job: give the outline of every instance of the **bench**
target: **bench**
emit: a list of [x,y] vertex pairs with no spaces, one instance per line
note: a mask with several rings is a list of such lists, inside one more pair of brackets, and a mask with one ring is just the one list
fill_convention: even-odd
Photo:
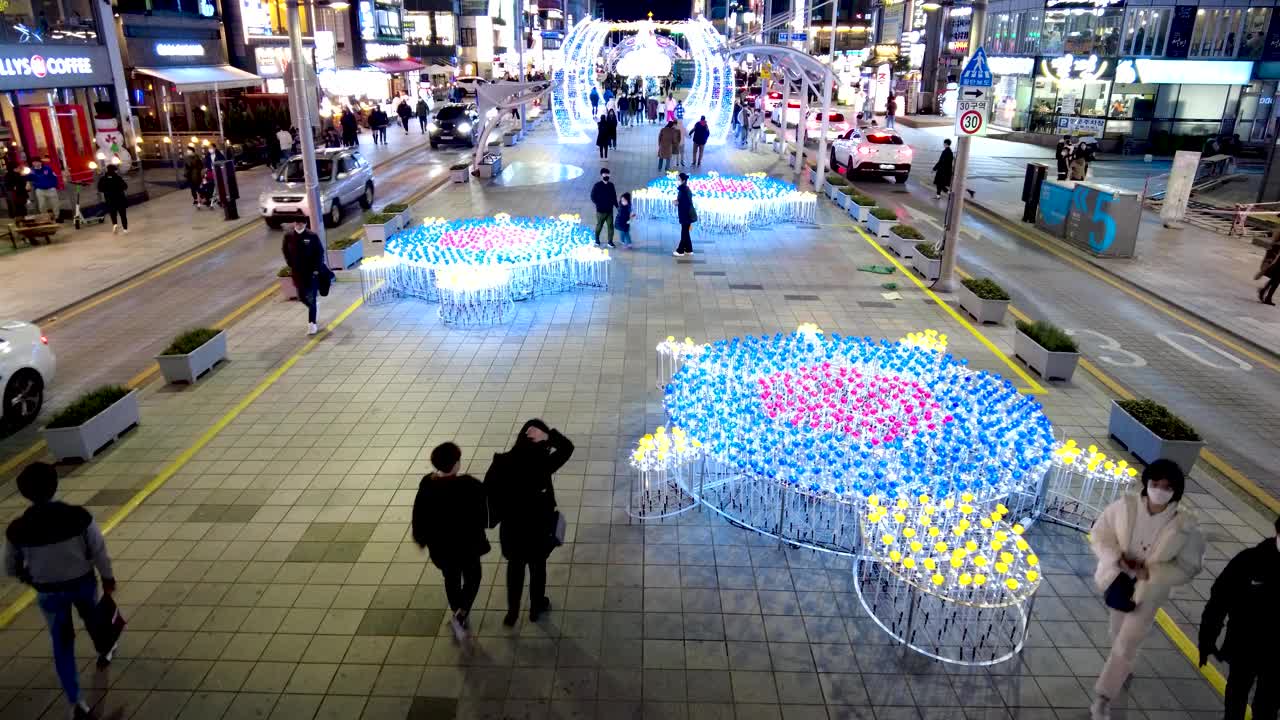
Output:
[[46,219],[26,218],[19,218],[7,226],[8,238],[16,251],[19,236],[30,245],[35,246],[42,238],[46,244],[51,244],[53,236],[61,229],[61,225],[55,222],[51,222]]

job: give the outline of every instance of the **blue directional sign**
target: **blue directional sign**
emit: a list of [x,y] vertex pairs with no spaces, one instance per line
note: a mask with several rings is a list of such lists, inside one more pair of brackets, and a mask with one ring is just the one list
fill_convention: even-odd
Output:
[[992,87],[993,79],[984,49],[980,46],[975,53],[967,62],[960,76],[959,84],[963,86],[976,87]]
[[786,32],[778,32],[778,42],[786,42],[790,40],[790,33]]

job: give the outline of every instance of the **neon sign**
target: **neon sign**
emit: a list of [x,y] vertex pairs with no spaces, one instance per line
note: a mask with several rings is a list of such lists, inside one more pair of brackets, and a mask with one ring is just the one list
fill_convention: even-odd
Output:
[[204,48],[201,44],[195,43],[160,42],[156,44],[154,48],[157,55],[162,57],[185,56],[204,56]]
[[373,61],[393,58],[402,59],[407,59],[409,56],[408,46],[403,44],[390,44],[371,42],[365,43],[365,55],[367,61]]
[[1096,54],[1085,57],[1077,57],[1071,54],[1067,54],[1051,60],[1045,59],[1041,61],[1041,72],[1056,82],[1060,82],[1073,79],[1087,81],[1097,80],[1106,73],[1108,65],[1106,61],[1100,60]]
[[40,55],[32,55],[25,58],[0,58],[0,76],[31,76],[42,78],[48,75],[84,75],[93,74],[92,60],[87,57],[71,57],[45,58]]

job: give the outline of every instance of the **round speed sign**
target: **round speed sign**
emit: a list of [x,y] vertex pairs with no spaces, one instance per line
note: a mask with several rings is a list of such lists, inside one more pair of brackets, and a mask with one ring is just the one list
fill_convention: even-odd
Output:
[[961,115],[959,119],[959,126],[961,131],[968,135],[973,135],[978,133],[982,128],[984,120],[982,114],[976,110],[966,110]]

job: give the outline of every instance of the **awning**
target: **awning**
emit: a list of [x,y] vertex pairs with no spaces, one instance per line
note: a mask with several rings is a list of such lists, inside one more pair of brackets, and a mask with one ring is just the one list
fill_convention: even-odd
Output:
[[372,61],[368,64],[387,73],[397,73],[417,71],[424,69],[426,66],[422,63],[414,59],[402,59],[394,58]]
[[184,93],[220,89],[257,86],[261,84],[262,79],[258,76],[228,65],[196,66],[153,68],[134,68],[138,72],[143,73],[174,84],[180,92]]

